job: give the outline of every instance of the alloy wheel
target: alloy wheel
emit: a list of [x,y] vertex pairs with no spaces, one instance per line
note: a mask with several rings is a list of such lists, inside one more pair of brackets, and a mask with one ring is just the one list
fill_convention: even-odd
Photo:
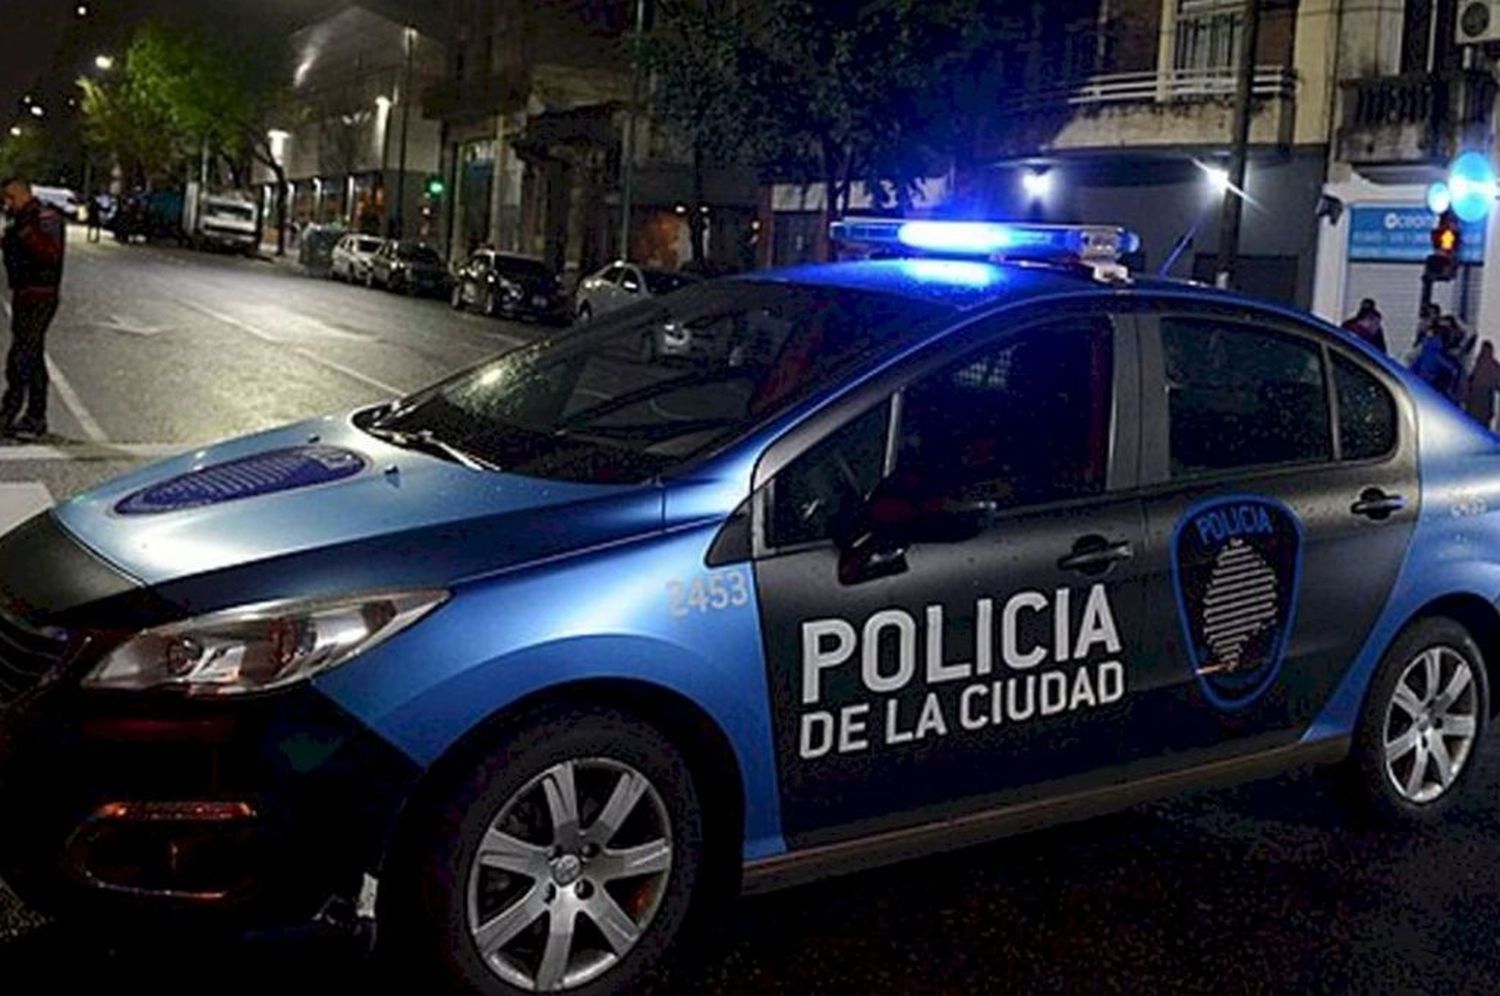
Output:
[[467,929],[484,963],[505,982],[527,991],[557,991],[583,985],[608,971],[635,947],[656,914],[666,889],[673,861],[672,827],[663,799],[649,779],[627,763],[593,756],[554,764],[513,794],[490,821],[470,864],[467,889]]
[[1473,751],[1479,725],[1477,684],[1471,662],[1463,655],[1449,646],[1436,646],[1426,649],[1408,663],[1396,683],[1383,723],[1383,741],[1386,775],[1402,798],[1421,805],[1437,800],[1454,784]]

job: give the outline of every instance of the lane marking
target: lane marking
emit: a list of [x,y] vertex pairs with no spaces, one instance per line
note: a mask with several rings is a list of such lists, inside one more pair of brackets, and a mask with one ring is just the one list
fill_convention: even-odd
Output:
[[45,485],[35,482],[20,483],[0,483],[0,534],[6,533],[34,515],[51,507],[53,503],[52,497]]
[[[50,355],[44,355],[44,362],[54,389],[65,406],[79,424],[86,436],[93,442],[103,444],[108,443],[108,437],[99,424]],[[7,321],[11,320],[14,315],[9,301],[0,300],[0,305],[3,305]]]
[[0,463],[40,461],[128,461],[142,459],[159,459],[204,449],[208,444],[175,443],[155,444],[120,444],[98,443],[66,444],[0,444]]
[[177,300],[177,304],[205,315],[212,319],[239,329],[259,340],[282,349],[286,349],[316,364],[377,389],[389,396],[402,397],[409,392],[366,375],[345,365],[326,358],[304,347],[290,345],[286,341],[234,317],[186,300]]

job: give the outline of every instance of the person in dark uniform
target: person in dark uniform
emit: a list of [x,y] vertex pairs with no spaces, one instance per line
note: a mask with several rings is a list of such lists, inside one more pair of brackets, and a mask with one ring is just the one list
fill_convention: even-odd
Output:
[[6,363],[6,388],[0,400],[0,435],[34,437],[45,435],[48,376],[45,361],[45,335],[57,311],[64,257],[65,225],[61,214],[35,198],[28,182],[17,177],[0,182],[0,205],[12,221],[0,244],[12,298],[11,341]]

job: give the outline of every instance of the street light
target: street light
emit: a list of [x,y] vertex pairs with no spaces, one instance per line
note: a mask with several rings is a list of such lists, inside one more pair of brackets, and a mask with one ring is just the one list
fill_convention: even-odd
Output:
[[78,4],[74,11],[79,18],[89,16],[90,10],[87,4]]
[[22,134],[22,128],[18,125],[14,125],[9,128],[9,135],[14,138],[19,138]]
[[108,71],[114,68],[115,62],[114,57],[106,54],[98,54],[94,60],[94,64],[100,71]]
[[1024,191],[1029,198],[1035,201],[1044,200],[1051,195],[1054,184],[1053,176],[1050,172],[1037,170],[1024,173],[1022,177],[1022,183]]
[[45,116],[45,111],[40,105],[34,104],[30,108],[30,113],[37,118],[41,118]]

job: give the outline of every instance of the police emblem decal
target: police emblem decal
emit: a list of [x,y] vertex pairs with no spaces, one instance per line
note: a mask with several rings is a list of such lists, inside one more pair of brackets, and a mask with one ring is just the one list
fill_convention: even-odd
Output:
[[1205,696],[1219,708],[1236,709],[1252,704],[1273,684],[1282,662],[1294,620],[1301,571],[1302,531],[1300,522],[1285,504],[1255,496],[1217,497],[1190,508],[1180,520],[1173,537],[1173,573],[1180,619],[1191,663]]

